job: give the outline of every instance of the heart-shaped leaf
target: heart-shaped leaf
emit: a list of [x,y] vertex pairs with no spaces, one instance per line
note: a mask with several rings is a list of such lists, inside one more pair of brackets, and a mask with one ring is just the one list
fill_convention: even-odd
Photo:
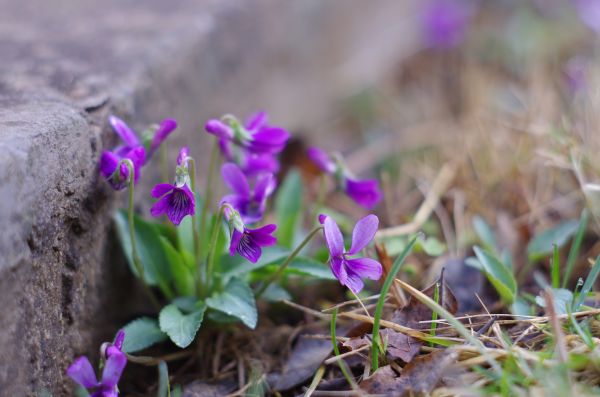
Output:
[[257,311],[254,296],[252,291],[248,285],[239,279],[233,278],[225,287],[223,292],[217,293],[206,299],[206,304],[211,308],[218,311],[237,318],[241,320],[245,325],[252,329],[256,328],[257,318]]
[[195,311],[186,315],[181,312],[175,304],[170,304],[162,309],[159,316],[160,329],[167,334],[172,341],[180,348],[185,348],[191,344],[202,322],[206,306],[202,305]]
[[125,333],[125,337],[122,350],[127,353],[137,352],[167,339],[167,335],[161,330],[156,319],[145,317],[141,317],[127,324],[123,329]]

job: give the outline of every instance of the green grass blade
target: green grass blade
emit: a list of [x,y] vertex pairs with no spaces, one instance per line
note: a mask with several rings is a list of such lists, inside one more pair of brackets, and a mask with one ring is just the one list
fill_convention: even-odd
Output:
[[560,282],[560,269],[559,252],[557,244],[553,244],[553,257],[551,267],[552,287],[556,289],[559,288]]
[[600,256],[598,256],[593,267],[587,277],[574,306],[574,312],[577,312],[580,307],[583,303],[587,295],[591,290],[597,278],[600,273]]
[[[338,311],[337,306],[333,311],[331,315],[330,331],[333,348],[335,356],[340,356],[336,334],[336,323]],[[338,364],[342,372],[350,386],[354,388],[355,382],[351,375],[350,375],[346,366],[342,359],[338,359]]]
[[587,226],[589,219],[589,212],[585,208],[581,214],[579,226],[577,233],[574,239],[570,249],[568,257],[564,276],[562,284],[562,288],[566,288],[571,276],[575,262],[576,261]]
[[371,353],[372,359],[372,370],[374,371],[378,369],[378,365],[379,351],[378,347],[380,343],[379,332],[381,318],[386,297],[393,282],[406,258],[413,248],[419,236],[413,236],[400,255],[394,262],[391,270],[386,279],[380,292],[380,297],[379,297],[374,315],[372,349]]

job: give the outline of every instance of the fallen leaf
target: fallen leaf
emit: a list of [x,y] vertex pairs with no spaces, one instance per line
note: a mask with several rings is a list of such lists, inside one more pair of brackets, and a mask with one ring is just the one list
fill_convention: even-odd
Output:
[[391,329],[383,329],[380,333],[383,342],[387,347],[387,354],[393,359],[400,359],[407,363],[411,361],[415,355],[419,352],[422,343],[420,343],[411,337]]
[[319,339],[311,339],[302,335],[299,336],[290,356],[287,361],[281,374],[277,375],[273,374],[268,379],[274,390],[280,391],[289,389],[303,383],[312,377],[317,369],[322,363],[331,353],[333,349],[331,341]]
[[456,360],[458,356],[457,352],[452,350],[447,349],[437,351],[429,354],[420,356],[415,358],[404,367],[400,376],[397,375],[390,366],[384,366],[377,370],[371,377],[367,378],[360,383],[360,388],[371,394],[382,394],[388,396],[398,396],[418,394],[427,394],[431,392],[440,381],[445,372]]

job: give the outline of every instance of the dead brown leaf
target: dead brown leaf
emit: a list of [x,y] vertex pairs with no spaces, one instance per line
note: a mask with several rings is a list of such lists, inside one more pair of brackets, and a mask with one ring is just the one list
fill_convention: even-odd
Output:
[[382,394],[388,396],[399,396],[415,394],[426,394],[431,392],[440,381],[446,370],[456,361],[458,354],[452,350],[447,349],[420,356],[415,358],[403,368],[401,376],[397,376],[390,366],[386,366],[379,369],[370,377],[361,382],[360,388],[371,394]]

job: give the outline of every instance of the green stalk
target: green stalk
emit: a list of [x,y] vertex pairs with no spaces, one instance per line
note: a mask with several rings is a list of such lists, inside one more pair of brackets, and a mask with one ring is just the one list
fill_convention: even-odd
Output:
[[559,252],[557,244],[553,244],[553,255],[551,267],[551,277],[552,287],[555,288],[559,288],[560,286],[560,267]]
[[[200,237],[196,220],[196,216],[192,216],[192,226],[194,246],[195,260],[197,268],[196,275],[197,287],[197,291],[198,295],[201,295],[203,288],[203,279],[201,269],[201,246]],[[197,198],[196,181],[196,167],[195,160],[188,156],[187,161],[189,164],[190,181],[192,193],[193,193],[195,198]],[[196,199],[194,202],[196,206]]]
[[287,267],[292,261],[308,243],[321,229],[322,231],[322,225],[312,230],[307,236],[286,259],[273,275],[273,276],[263,283],[263,284],[255,295],[257,299],[263,294],[270,284],[278,279],[282,274]]
[[216,248],[218,236],[221,226],[223,215],[224,210],[226,206],[225,204],[219,208],[216,220],[214,224],[211,238],[207,260],[206,281],[206,291],[209,292],[211,287],[214,265],[214,261],[216,253]]
[[132,250],[132,258],[138,274],[141,279],[146,293],[151,302],[157,309],[160,308],[158,301],[147,284],[145,277],[145,271],[138,254],[137,248],[137,244],[135,236],[134,217],[134,195],[135,169],[133,163],[130,159],[123,160],[129,170],[129,192],[128,215],[128,224]]
[[379,361],[379,346],[381,342],[379,333],[381,316],[382,316],[386,297],[392,284],[396,277],[403,263],[408,255],[412,250],[417,240],[418,236],[414,236],[410,241],[398,258],[394,261],[393,265],[385,281],[381,290],[374,315],[372,346],[371,356],[372,362],[371,367],[372,371],[376,371],[378,369]]
[[208,209],[212,198],[212,192],[213,176],[217,158],[218,150],[218,144],[216,140],[211,151],[211,155],[209,165],[208,172],[204,194],[204,199],[202,211],[201,215],[200,230],[200,235],[204,236],[206,232],[206,225]]
[[[435,337],[436,333],[437,324],[436,320],[438,319],[438,314],[436,311],[432,311],[432,322],[430,332],[431,338]],[[436,283],[434,289],[434,299],[435,303],[439,304],[439,295],[440,283]],[[434,343],[430,341],[430,346],[432,346],[433,348]]]

